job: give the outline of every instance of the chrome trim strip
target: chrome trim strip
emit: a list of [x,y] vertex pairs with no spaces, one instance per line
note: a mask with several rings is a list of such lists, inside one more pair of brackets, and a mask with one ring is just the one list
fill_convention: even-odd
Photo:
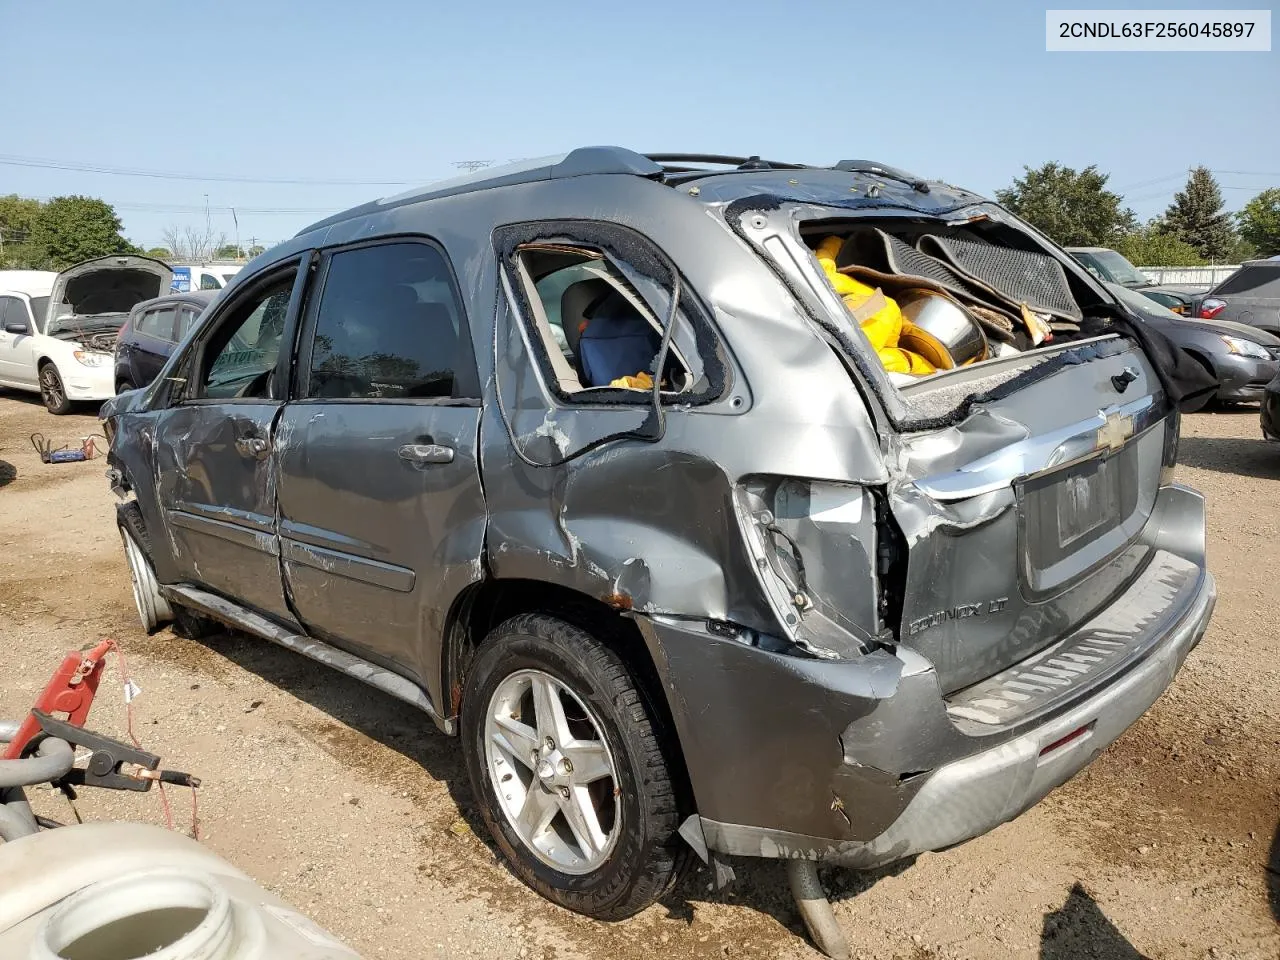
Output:
[[1128,442],[1163,418],[1163,395],[1158,393],[1139,398],[1132,402],[1103,408],[1094,416],[1050,432],[1026,438],[976,460],[957,470],[915,480],[913,485],[936,501],[954,501],[967,499],[1008,487],[1016,480],[1034,477],[1093,456],[1111,444],[1110,432],[1118,418],[1131,420]]

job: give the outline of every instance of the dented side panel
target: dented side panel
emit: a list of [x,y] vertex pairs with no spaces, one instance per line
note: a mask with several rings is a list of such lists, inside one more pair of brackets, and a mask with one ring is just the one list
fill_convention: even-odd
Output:
[[[295,623],[282,590],[276,521],[277,467],[269,447],[280,404],[276,401],[184,404],[159,413],[156,419],[152,467],[162,526],[149,526],[154,541],[163,530],[174,566],[172,582],[185,581],[202,586],[291,624]],[[246,441],[261,441],[258,454],[252,451]]]

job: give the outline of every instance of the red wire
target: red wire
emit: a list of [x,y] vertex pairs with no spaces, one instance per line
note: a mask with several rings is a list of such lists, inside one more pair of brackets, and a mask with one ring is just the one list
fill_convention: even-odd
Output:
[[[171,806],[163,782],[156,781],[168,830],[174,830],[174,823]],[[131,683],[124,651],[118,640],[114,640],[113,646],[118,657],[122,683],[126,688]],[[126,721],[128,734],[135,748],[142,749],[141,744],[134,732],[133,725],[134,714],[131,697],[126,702]],[[198,813],[196,790],[191,788],[192,812],[192,837],[199,841]]]

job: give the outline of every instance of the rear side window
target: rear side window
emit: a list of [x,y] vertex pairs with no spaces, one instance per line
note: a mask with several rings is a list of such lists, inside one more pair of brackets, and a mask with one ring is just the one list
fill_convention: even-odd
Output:
[[178,324],[175,334],[175,340],[181,341],[187,334],[193,325],[198,314],[196,310],[190,307],[180,307],[178,315]]
[[202,290],[217,290],[222,288],[223,284],[216,276],[206,273],[201,274],[199,288]]
[[471,363],[462,323],[463,312],[455,294],[449,267],[442,253],[433,245],[417,242],[397,242],[340,251],[331,255],[316,315],[306,395],[314,398],[383,400],[445,398],[456,397],[459,372]]
[[1243,267],[1212,291],[1212,295],[1243,295],[1262,298],[1280,298],[1280,267],[1265,265]]
[[141,313],[134,327],[138,333],[166,341],[173,341],[174,318],[175,308],[171,306],[150,309]]

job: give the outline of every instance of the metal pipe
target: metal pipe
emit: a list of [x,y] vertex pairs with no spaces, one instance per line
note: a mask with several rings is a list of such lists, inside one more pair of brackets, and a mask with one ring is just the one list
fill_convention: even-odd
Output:
[[70,770],[74,762],[74,753],[69,743],[61,739],[47,737],[40,742],[34,756],[18,760],[0,760],[0,790],[43,783],[59,779]]
[[817,863],[810,860],[792,859],[787,861],[787,874],[793,896],[804,923],[816,947],[823,953],[834,960],[849,960],[850,952],[847,940],[835,917],[831,905],[824,892],[819,879]]
[[39,826],[23,792],[17,788],[0,792],[0,838],[7,842],[38,833]]
[[21,724],[15,721],[0,720],[0,743],[8,743],[16,736]]

